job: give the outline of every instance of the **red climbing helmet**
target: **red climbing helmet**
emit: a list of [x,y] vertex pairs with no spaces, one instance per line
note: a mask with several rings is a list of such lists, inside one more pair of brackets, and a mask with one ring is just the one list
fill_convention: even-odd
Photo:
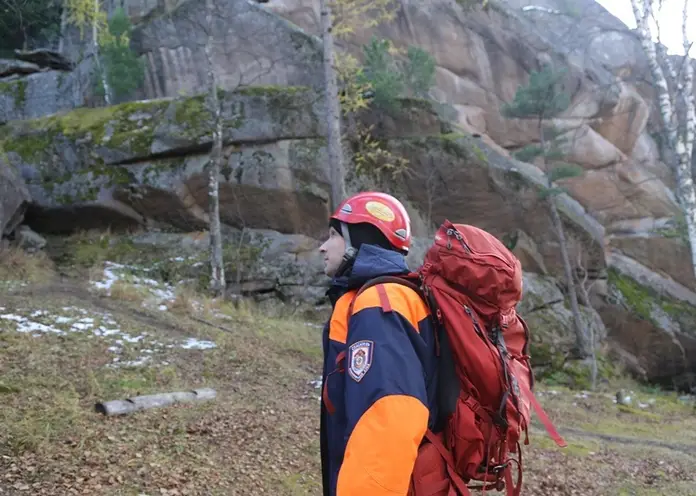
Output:
[[392,196],[384,193],[376,192],[361,192],[343,201],[331,218],[349,224],[368,223],[378,228],[392,245],[403,252],[408,253],[411,240],[410,218],[401,202]]

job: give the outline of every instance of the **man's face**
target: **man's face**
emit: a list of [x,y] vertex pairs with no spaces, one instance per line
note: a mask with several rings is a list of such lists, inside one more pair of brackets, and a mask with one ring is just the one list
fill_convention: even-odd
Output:
[[341,264],[345,249],[345,242],[342,236],[332,227],[329,230],[329,237],[321,246],[319,250],[324,256],[324,273],[329,277],[333,277],[336,273]]

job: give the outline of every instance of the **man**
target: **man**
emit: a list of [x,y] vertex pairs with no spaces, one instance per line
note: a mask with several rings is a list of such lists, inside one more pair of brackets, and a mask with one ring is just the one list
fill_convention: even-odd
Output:
[[[405,260],[411,241],[410,220],[402,204],[389,194],[369,192],[358,194],[344,201],[330,219],[328,240],[319,248],[324,257],[325,273],[333,279],[328,294],[334,310],[323,332],[324,362],[321,419],[321,451],[324,494],[328,496],[407,495],[419,446],[427,429],[432,428],[437,416],[435,396],[437,377],[435,357],[435,338],[427,307],[416,292],[402,285],[391,283],[381,284],[368,288],[353,301],[358,289],[366,282],[379,276],[409,273]],[[351,301],[354,305],[349,319]]]

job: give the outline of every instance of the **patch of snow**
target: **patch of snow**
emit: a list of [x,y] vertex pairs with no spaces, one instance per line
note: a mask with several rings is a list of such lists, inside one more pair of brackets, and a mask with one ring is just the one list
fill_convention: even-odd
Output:
[[[69,333],[82,333],[89,339],[97,338],[109,341],[108,351],[116,355],[111,363],[120,366],[140,366],[152,364],[158,352],[173,348],[206,350],[218,347],[215,342],[192,337],[181,340],[177,339],[167,339],[167,344],[153,339],[145,331],[139,335],[133,335],[121,330],[118,324],[109,313],[89,312],[83,308],[69,307],[63,307],[59,315],[49,311],[40,309],[15,309],[11,312],[7,312],[3,306],[0,320],[14,324],[14,330],[18,332],[29,333],[38,338],[43,334],[50,333],[61,335],[65,335]],[[129,351],[140,349],[135,357],[129,361],[122,359],[124,352],[129,344],[134,346]],[[161,364],[167,365],[168,361]]]
[[113,284],[122,279],[126,280],[136,288],[146,289],[150,296],[143,302],[143,306],[148,307],[155,307],[162,311],[167,311],[166,303],[171,302],[175,300],[175,292],[172,286],[148,277],[140,277],[134,274],[137,272],[148,272],[150,269],[121,264],[107,261],[105,262],[103,272],[104,276],[101,281],[94,281],[91,283],[96,289],[105,290],[110,297]]
[[56,328],[42,323],[30,320],[26,317],[14,314],[2,314],[0,317],[2,319],[16,322],[16,331],[23,333],[53,333],[61,335],[66,334],[61,330]]
[[186,342],[181,345],[182,348],[187,349],[208,349],[215,348],[218,346],[213,342],[209,341],[199,340],[196,338],[188,338]]
[[143,366],[149,363],[152,357],[149,356],[145,356],[129,361],[120,361],[120,357],[115,357],[112,363],[106,366],[110,368],[127,367],[136,367]]

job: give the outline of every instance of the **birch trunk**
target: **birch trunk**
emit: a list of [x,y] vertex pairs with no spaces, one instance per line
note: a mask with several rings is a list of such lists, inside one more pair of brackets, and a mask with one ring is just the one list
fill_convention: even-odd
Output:
[[92,23],[92,38],[95,61],[96,66],[100,76],[104,90],[104,96],[106,105],[111,105],[110,89],[108,83],[105,71],[101,63],[100,56],[99,40],[98,23],[100,7],[100,0],[94,0],[94,20]]
[[325,76],[325,92],[327,123],[327,142],[330,170],[332,210],[336,209],[340,203],[346,196],[344,160],[341,139],[341,114],[338,93],[337,77],[334,63],[335,55],[333,40],[331,8],[329,4],[330,0],[320,0],[320,7],[323,49],[323,60]]
[[205,51],[208,68],[209,98],[212,109],[214,124],[212,149],[210,156],[208,193],[209,207],[208,211],[210,227],[210,244],[209,249],[211,270],[210,289],[216,295],[221,295],[225,288],[225,277],[222,250],[222,244],[219,201],[219,186],[220,162],[222,155],[222,139],[223,129],[222,116],[217,88],[217,77],[213,63],[212,48],[212,30],[213,0],[206,0],[206,21],[208,30]]
[[58,52],[62,54],[64,50],[66,32],[67,28],[67,15],[68,9],[64,4],[63,6],[61,14],[60,34],[58,48]]
[[687,210],[686,217],[690,220],[687,225],[695,274],[696,272],[696,229],[696,197],[694,191],[692,163],[696,138],[696,104],[694,94],[694,73],[692,61],[689,56],[691,45],[687,32],[688,8],[688,0],[684,0],[682,30],[684,53],[684,82],[682,91],[685,107],[685,119],[683,136],[684,148],[678,150],[680,161],[680,170],[689,172],[690,186],[688,200],[684,203]]
[[189,391],[173,392],[131,397],[124,400],[114,400],[95,404],[95,411],[106,416],[126,415],[136,412],[153,408],[158,408],[181,403],[187,403],[211,400],[217,397],[217,392],[213,389],[205,388]]
[[[667,81],[660,65],[656,48],[648,22],[652,14],[652,5],[650,0],[630,0],[633,10],[642,47],[647,58],[653,79],[653,84],[657,92],[659,109],[663,125],[663,136],[667,144],[665,161],[674,169],[678,187],[677,195],[685,216],[692,259],[692,270],[696,275],[696,195],[691,164],[694,139],[694,128],[696,119],[693,102],[693,71],[687,52],[685,62],[684,85],[678,82],[676,99],[672,99]],[[683,98],[686,104],[686,116],[685,129],[681,133],[675,109],[675,103]],[[684,46],[688,51],[688,39],[686,31],[687,1],[685,0],[682,29]]]
[[[590,319],[583,319],[586,331],[587,331],[585,335],[589,342],[589,348],[591,352],[590,358],[591,360],[590,366],[591,380],[591,390],[595,392],[597,385],[598,373],[597,354],[596,337],[594,333],[594,326]],[[591,309],[591,302],[588,289],[586,285],[587,281],[587,270],[583,268],[584,278],[578,285],[581,297],[585,306]]]

